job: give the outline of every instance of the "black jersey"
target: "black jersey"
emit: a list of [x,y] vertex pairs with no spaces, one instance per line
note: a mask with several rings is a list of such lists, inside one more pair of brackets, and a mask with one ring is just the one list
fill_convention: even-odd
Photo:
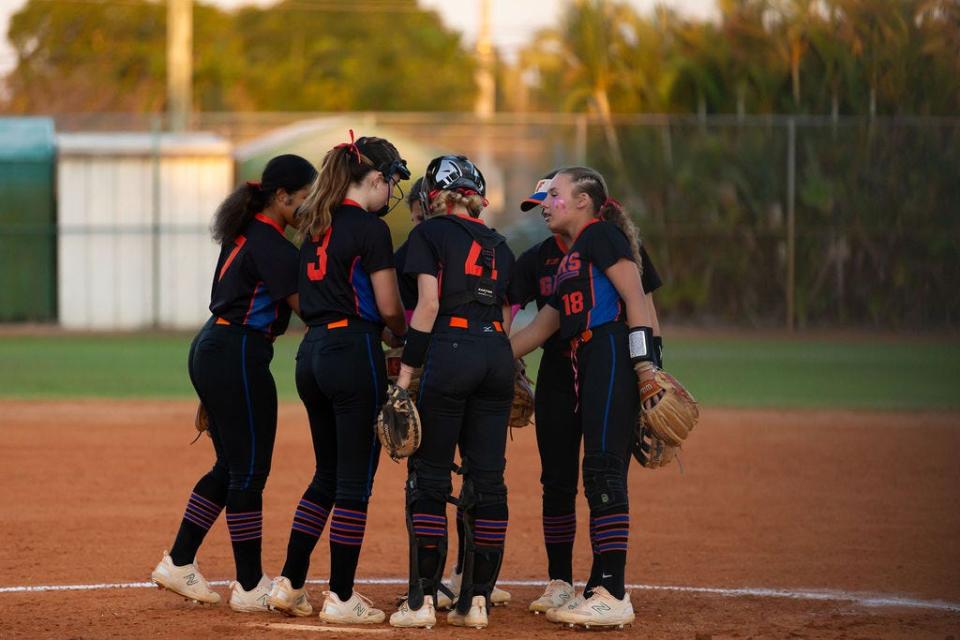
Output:
[[[510,283],[510,302],[524,306],[531,301],[535,300],[538,310],[545,306],[554,292],[556,271],[568,248],[559,236],[552,236],[526,250],[517,260],[515,274]],[[640,250],[642,267],[642,284],[646,293],[651,293],[662,286],[662,281],[645,248],[641,246]],[[544,343],[544,348],[567,348],[567,340],[562,340],[556,332]]]
[[389,228],[383,220],[365,210],[353,201],[345,200],[333,213],[330,227],[323,235],[306,238],[300,249],[299,287],[301,311],[305,323],[311,326],[320,326],[347,318],[357,318],[380,324],[382,320],[376,304],[370,275],[376,271],[394,267],[394,258]]
[[612,223],[595,219],[582,230],[558,266],[555,281],[555,290],[548,303],[560,312],[560,327],[558,334],[565,341],[588,329],[614,321],[622,320],[624,310],[622,301],[617,291],[604,272],[621,259],[633,260],[628,240],[621,230]]
[[214,276],[211,295],[210,311],[218,318],[218,322],[244,326],[275,336],[282,334],[288,326],[291,310],[285,299],[297,291],[297,249],[286,238],[281,227],[266,215],[259,213],[233,241],[223,243]]
[[[408,247],[404,271],[408,274],[427,274],[439,278],[440,315],[452,315],[485,322],[502,321],[502,305],[509,304],[508,285],[514,270],[515,257],[501,236],[478,219],[463,215],[449,214],[428,219],[413,229],[408,240]],[[464,301],[464,294],[475,290],[479,279],[487,277],[492,280],[492,295],[496,304],[485,304],[473,299]],[[482,266],[484,249],[482,245],[487,242],[496,244],[490,256],[492,268]]]
[[395,254],[395,259],[398,281],[400,295],[403,308],[407,311],[412,311],[416,306],[418,295],[418,286],[417,279],[415,274],[409,274],[404,272],[408,247],[408,242],[404,242],[397,250]]
[[[534,300],[538,310],[543,308],[553,294],[557,267],[568,249],[559,236],[552,236],[526,250],[517,260],[515,274],[510,283],[509,297],[512,303],[524,306]],[[565,349],[568,345],[554,333],[543,346],[544,349],[558,348]]]

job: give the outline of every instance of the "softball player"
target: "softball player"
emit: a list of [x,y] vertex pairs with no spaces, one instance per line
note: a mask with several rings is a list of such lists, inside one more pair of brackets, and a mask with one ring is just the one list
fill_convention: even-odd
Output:
[[[537,443],[541,461],[543,493],[542,527],[548,562],[548,584],[543,594],[529,605],[529,610],[538,613],[548,613],[548,619],[553,620],[550,610],[562,606],[577,606],[584,599],[584,595],[577,596],[573,587],[572,553],[576,530],[575,500],[579,474],[579,456],[582,436],[580,418],[577,414],[569,344],[553,333],[544,344],[535,393]],[[535,300],[538,310],[543,309],[553,292],[556,269],[574,239],[558,233],[526,250],[517,260],[516,275],[511,279],[510,301],[523,305]],[[642,285],[652,306],[652,292],[663,284],[643,246],[639,250],[642,263]],[[520,206],[524,212],[542,204],[556,170],[543,176],[532,193]],[[600,555],[595,550],[591,572],[584,594],[589,597],[601,578]],[[658,323],[654,322],[654,332],[659,333]],[[620,222],[618,214],[614,213],[614,222]],[[653,342],[662,344],[658,335]],[[627,228],[624,233],[636,233]]]
[[422,443],[408,462],[407,499],[407,524],[410,537],[410,574],[408,598],[389,621],[396,627],[432,627],[436,621],[434,605],[444,566],[447,546],[446,504],[452,491],[451,468],[458,445],[463,459],[463,487],[458,502],[464,511],[465,547],[462,584],[456,609],[447,614],[449,624],[482,628],[487,625],[487,603],[500,568],[508,517],[506,487],[503,481],[507,427],[513,396],[514,367],[508,338],[510,310],[506,294],[515,259],[502,237],[478,219],[486,201],[483,174],[464,156],[442,156],[429,164],[419,196],[429,217],[411,232],[405,272],[418,275],[418,300],[405,345],[398,385],[406,389],[414,369],[423,365],[418,401],[422,424]]
[[372,427],[385,398],[386,376],[380,337],[384,324],[397,336],[405,335],[406,326],[400,301],[389,228],[380,217],[388,211],[390,199],[399,180],[409,178],[409,172],[395,147],[385,139],[366,137],[337,146],[326,154],[318,177],[301,210],[301,232],[305,238],[300,250],[299,289],[302,317],[309,327],[297,353],[296,384],[308,415],[316,460],[316,472],[295,510],[285,564],[269,596],[270,607],[298,617],[313,613],[304,587],[312,551],[330,518],[330,589],[318,617],[328,623],[361,624],[383,622],[385,614],[352,588],[365,530],[367,510],[381,447]]
[[300,156],[284,155],[273,158],[264,169],[261,180],[241,186],[220,205],[212,226],[213,236],[222,246],[213,281],[210,309],[213,315],[191,343],[188,365],[190,378],[209,417],[209,431],[216,454],[215,466],[197,482],[190,496],[175,542],[152,573],[152,580],[159,586],[196,601],[214,604],[220,600],[196,567],[195,556],[205,536],[225,506],[236,566],[236,580],[231,584],[229,606],[236,611],[264,611],[271,581],[262,573],[261,560],[262,493],[270,468],[277,418],[277,393],[269,367],[273,354],[272,340],[286,330],[292,308],[299,313],[297,289],[298,250],[284,236],[285,225],[294,224],[294,216],[317,173],[314,167]]
[[[436,608],[447,609],[452,607],[460,588],[462,578],[464,551],[463,509],[458,506],[456,516],[457,539],[458,541],[457,554],[452,573],[446,582],[438,585]],[[408,247],[408,240],[398,248],[395,255],[401,296],[406,318],[409,323],[417,302],[417,274],[403,273]],[[406,199],[411,212],[411,220],[415,227],[424,220],[424,209],[418,197],[422,186],[422,178],[418,178]],[[493,606],[509,604],[512,594],[494,586],[490,599]]]
[[[653,361],[652,320],[638,269],[641,260],[637,237],[618,203],[610,199],[603,178],[593,169],[577,167],[560,170],[551,182],[542,206],[549,229],[574,240],[557,266],[552,294],[531,324],[510,339],[516,356],[528,353],[555,334],[569,345],[574,393],[574,412],[579,418],[584,444],[583,478],[591,519],[591,543],[599,557],[601,572],[599,583],[584,601],[575,607],[555,609],[557,621],[590,626],[621,626],[634,620],[633,608],[624,586],[629,520],[626,474],[639,405],[639,395],[634,365]],[[610,219],[616,219],[632,231],[627,235]],[[645,377],[651,370],[641,367]]]

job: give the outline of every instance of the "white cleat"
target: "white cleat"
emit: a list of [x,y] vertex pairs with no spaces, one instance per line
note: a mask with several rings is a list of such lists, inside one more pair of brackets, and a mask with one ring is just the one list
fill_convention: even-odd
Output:
[[325,600],[318,615],[321,621],[332,624],[374,624],[383,622],[386,616],[384,612],[373,607],[371,600],[359,594],[354,590],[352,596],[345,602],[340,600],[336,593],[329,591],[324,591]]
[[406,599],[400,606],[397,611],[390,616],[389,622],[391,626],[402,628],[422,628],[431,629],[436,623],[436,614],[432,595],[426,595],[420,609],[414,610],[410,609]]
[[495,607],[506,606],[511,600],[511,593],[494,586],[490,594],[491,605]]
[[442,591],[438,591],[437,595],[436,608],[442,610],[449,610],[455,605],[460,591],[462,579],[462,574],[458,573],[454,570],[447,581],[446,585],[453,594],[452,598]]
[[592,628],[609,627],[621,628],[634,622],[635,616],[628,592],[621,601],[615,598],[603,587],[599,586],[594,588],[591,597],[574,608],[566,608],[558,609],[556,615],[558,622],[572,626],[580,625],[588,629]]
[[585,599],[582,593],[581,593],[571,598],[565,605],[564,605],[547,610],[545,616],[547,621],[554,623],[558,623],[561,621],[556,617],[560,611],[576,609],[578,607],[583,603]]
[[255,587],[249,591],[244,590],[242,586],[239,582],[233,581],[230,585],[231,594],[229,602],[229,606],[233,611],[249,613],[264,612],[269,611],[268,601],[272,586],[272,582],[266,575],[262,575],[261,579]]
[[576,596],[575,591],[572,585],[562,580],[551,580],[542,595],[537,599],[529,604],[528,610],[537,615],[542,613],[546,613],[551,609],[562,607],[572,601]]
[[[448,610],[455,606],[462,584],[462,574],[454,571],[449,578],[447,582],[447,586],[453,594],[452,598],[442,591],[438,591],[436,608],[440,610]],[[495,607],[500,606],[506,606],[510,602],[512,597],[511,593],[494,586],[490,596],[490,604]]]
[[175,566],[168,552],[164,551],[163,558],[153,571],[150,578],[160,589],[166,589],[194,602],[208,604],[216,604],[220,602],[221,598],[219,594],[211,589],[210,585],[199,570],[196,561],[183,566]]
[[270,609],[291,616],[304,617],[312,615],[313,609],[308,599],[308,595],[305,587],[299,589],[293,588],[289,579],[281,575],[275,579],[267,601]]
[[479,595],[472,598],[470,610],[465,615],[460,613],[455,609],[451,610],[447,616],[447,622],[453,626],[466,627],[470,627],[480,629],[487,627],[488,623],[488,619],[485,596]]

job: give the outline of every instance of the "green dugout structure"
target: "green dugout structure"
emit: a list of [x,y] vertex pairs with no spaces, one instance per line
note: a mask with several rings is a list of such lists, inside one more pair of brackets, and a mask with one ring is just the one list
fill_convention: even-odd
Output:
[[0,118],[0,322],[43,322],[56,320],[56,288],[55,147],[54,124],[52,119],[39,117]]

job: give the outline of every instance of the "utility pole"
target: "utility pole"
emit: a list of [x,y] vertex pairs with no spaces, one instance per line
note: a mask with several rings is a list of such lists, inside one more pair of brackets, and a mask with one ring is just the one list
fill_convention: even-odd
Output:
[[494,55],[491,37],[490,22],[491,4],[490,0],[479,0],[480,20],[480,28],[476,48],[478,67],[476,75],[476,82],[478,90],[477,99],[475,105],[475,113],[480,119],[487,120],[493,117],[495,111],[496,93],[494,71]]
[[173,131],[183,131],[188,129],[192,104],[192,0],[168,0],[167,47],[167,108],[169,119],[169,129]]

